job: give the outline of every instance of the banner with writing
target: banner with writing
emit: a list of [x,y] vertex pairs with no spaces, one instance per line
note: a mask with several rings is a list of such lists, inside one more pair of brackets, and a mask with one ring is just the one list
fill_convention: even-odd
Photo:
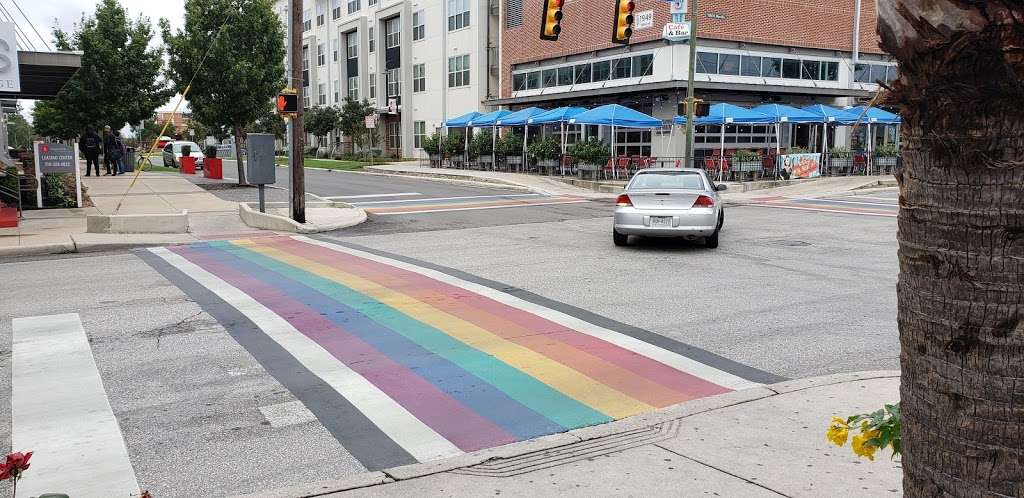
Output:
[[821,153],[806,153],[804,154],[788,154],[779,156],[779,163],[783,169],[789,173],[790,178],[812,178],[820,176],[820,167]]

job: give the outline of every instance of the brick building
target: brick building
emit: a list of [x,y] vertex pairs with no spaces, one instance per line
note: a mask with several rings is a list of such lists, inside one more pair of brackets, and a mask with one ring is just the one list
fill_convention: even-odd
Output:
[[[698,97],[712,103],[727,102],[744,106],[767,102],[799,106],[820,103],[841,107],[872,96],[878,89],[877,80],[888,81],[895,77],[896,65],[880,50],[875,21],[875,2],[856,0],[699,0],[697,76],[694,85]],[[636,0],[634,33],[628,46],[611,43],[615,4],[609,0],[567,0],[563,8],[562,32],[558,41],[542,41],[539,37],[542,1],[501,0],[501,67],[500,96],[486,101],[489,106],[516,109],[527,106],[552,107],[567,105],[594,106],[614,101],[667,120],[676,115],[677,105],[686,96],[689,45],[670,43],[662,39],[662,27],[670,21],[669,4],[662,0]],[[682,140],[668,128],[652,131],[620,131],[616,140],[619,154],[681,155]],[[726,127],[728,147],[766,148],[773,140],[767,127]],[[695,141],[699,150],[718,148],[718,127],[698,127]],[[807,126],[784,130],[782,141],[787,143],[792,132],[796,143],[807,142]],[[604,136],[608,131],[595,128],[583,133]],[[861,3],[859,24],[855,15],[856,3]],[[576,140],[583,134],[574,131],[567,139]],[[833,139],[843,146],[847,137],[839,136]]]

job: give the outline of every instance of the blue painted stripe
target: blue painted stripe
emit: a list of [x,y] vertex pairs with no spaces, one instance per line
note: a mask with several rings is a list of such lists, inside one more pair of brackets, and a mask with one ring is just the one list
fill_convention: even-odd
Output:
[[[383,307],[382,303],[371,303],[367,296],[356,294],[341,285],[246,249],[228,244],[212,243],[209,249],[197,249],[264,282],[272,282],[274,286],[367,343],[396,362],[406,367],[464,405],[521,440],[561,431],[565,429],[518,402],[471,373],[374,321],[333,294],[350,294],[345,297],[367,305]],[[327,288],[317,289],[310,285],[310,280],[318,280]],[[490,367],[498,361],[481,354]]]

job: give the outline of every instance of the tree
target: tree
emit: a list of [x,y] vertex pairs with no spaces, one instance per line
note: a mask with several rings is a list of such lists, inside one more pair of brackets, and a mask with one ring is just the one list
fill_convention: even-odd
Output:
[[280,115],[276,113],[272,106],[268,105],[262,115],[251,125],[247,129],[248,132],[273,134],[278,139],[284,139],[287,130],[285,121]]
[[34,137],[33,127],[29,124],[23,115],[19,112],[15,112],[8,115],[8,121],[7,125],[8,135],[8,145],[17,149],[22,148],[27,148],[31,147]]
[[338,121],[337,129],[352,140],[354,147],[361,148],[369,137],[365,123],[365,118],[374,113],[374,107],[366,100],[359,101],[350,97],[346,97],[343,104]]
[[891,102],[903,109],[903,164],[896,177],[900,184],[898,318],[901,346],[901,391],[904,492],[907,497],[956,496],[1024,496],[1024,404],[1020,403],[1024,380],[1024,223],[1024,87],[1024,4],[1018,1],[934,0],[880,0],[879,28],[884,48],[901,62],[899,79],[892,84]]
[[37,104],[33,119],[37,127],[47,130],[47,135],[64,138],[78,135],[87,126],[101,127],[106,124],[117,130],[151,117],[155,109],[166,102],[173,94],[159,77],[163,63],[161,48],[150,48],[153,32],[148,18],[129,19],[126,10],[115,0],[100,0],[92,17],[83,16],[74,33],[67,33],[55,28],[53,33],[58,51],[82,51],[81,67],[53,102]]
[[247,184],[244,165],[241,159],[241,147],[247,129],[266,113],[266,108],[284,85],[284,30],[269,0],[186,0],[184,29],[173,34],[166,18],[160,21],[163,37],[168,46],[169,73],[177,91],[184,92],[191,81],[191,91],[187,96],[195,119],[214,129],[221,128],[232,131],[235,141],[239,184]]
[[335,129],[338,125],[340,117],[340,113],[335,107],[329,106],[316,106],[306,111],[305,118],[305,130],[322,140],[326,135]]
[[141,152],[148,152],[153,143],[160,135],[162,129],[163,123],[152,118],[148,118],[141,123],[141,127],[137,125],[132,126],[133,133],[138,141]]

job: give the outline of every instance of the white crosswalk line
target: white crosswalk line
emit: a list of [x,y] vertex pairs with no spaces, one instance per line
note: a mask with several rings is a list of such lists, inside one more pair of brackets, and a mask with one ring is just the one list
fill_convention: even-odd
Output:
[[392,193],[374,194],[352,195],[324,196],[325,199],[353,199],[376,198],[403,197],[423,195],[423,194],[415,192],[408,192],[404,193]]
[[66,493],[77,498],[135,497],[140,491],[119,425],[110,405],[85,332],[77,313],[13,319],[12,404],[12,448],[16,451],[34,451],[30,468],[17,485],[22,496],[34,496],[44,493]]

